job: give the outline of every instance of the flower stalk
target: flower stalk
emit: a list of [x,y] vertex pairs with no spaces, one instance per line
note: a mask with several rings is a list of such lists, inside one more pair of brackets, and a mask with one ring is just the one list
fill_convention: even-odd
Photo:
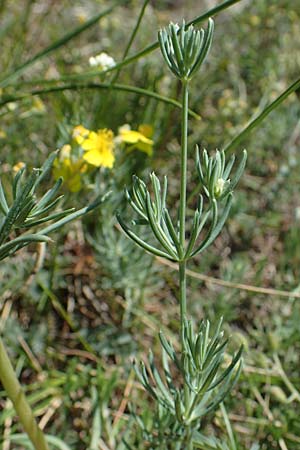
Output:
[[[185,232],[186,210],[186,199],[187,177],[187,161],[188,141],[187,143],[188,135],[188,81],[183,81],[182,86],[182,114],[181,149],[181,167],[180,192],[179,227],[179,240],[182,253],[184,253],[185,245]],[[181,342],[183,339],[183,333],[184,323],[187,318],[186,281],[186,260],[183,256],[183,260],[179,262],[179,298],[180,306]]]
[[34,446],[35,450],[49,450],[44,434],[37,423],[32,410],[27,400],[20,384],[17,378],[2,339],[0,336],[0,380],[5,390],[8,397],[12,402],[20,422],[31,441]]

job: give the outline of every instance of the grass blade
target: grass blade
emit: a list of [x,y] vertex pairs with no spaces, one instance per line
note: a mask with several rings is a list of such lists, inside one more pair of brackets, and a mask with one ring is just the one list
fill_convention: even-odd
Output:
[[229,151],[236,147],[244,138],[248,136],[253,129],[260,125],[263,120],[276,108],[290,95],[300,88],[300,78],[299,78],[291,85],[278,97],[271,103],[251,121],[244,128],[230,143],[225,146],[224,151]]
[[[15,96],[4,96],[3,100],[0,103],[0,108],[8,103],[19,101],[28,98],[32,96],[37,96],[52,93],[57,93],[68,90],[75,90],[98,89],[102,89],[106,90],[108,89],[139,94],[139,95],[144,96],[150,97],[162,102],[169,104],[178,108],[182,107],[181,103],[178,101],[169,97],[164,96],[146,89],[141,88],[133,86],[121,84],[101,83],[96,83],[78,84],[75,83],[71,84],[66,84],[62,86],[54,86],[42,89],[35,89],[30,92],[22,94]],[[195,119],[200,120],[201,118],[197,113],[189,109],[189,115]]]

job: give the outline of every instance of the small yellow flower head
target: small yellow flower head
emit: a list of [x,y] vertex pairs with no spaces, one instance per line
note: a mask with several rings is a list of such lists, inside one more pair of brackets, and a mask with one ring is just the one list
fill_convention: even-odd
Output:
[[83,158],[86,162],[96,167],[101,167],[112,168],[115,160],[114,152],[114,135],[112,130],[106,129],[101,129],[96,132],[90,131],[87,137],[83,138],[83,139],[80,145],[85,152]]
[[87,129],[81,125],[77,125],[73,130],[72,136],[77,143],[77,144],[81,145],[88,136],[90,132],[91,131]]
[[13,166],[13,172],[16,173],[26,165],[24,162],[21,161],[19,162]]
[[78,192],[82,187],[82,173],[86,172],[87,166],[82,158],[73,160],[71,153],[71,145],[64,145],[60,151],[59,156],[55,160],[53,164],[53,175],[56,180],[61,177],[62,177],[67,188],[71,192]]
[[[153,141],[147,137],[140,131],[131,130],[128,125],[124,125],[123,127],[119,128],[119,137],[120,141],[129,146],[128,149],[130,151],[136,149],[146,153],[149,156],[151,156],[153,152]],[[138,129],[141,130],[141,128]]]
[[0,139],[5,139],[7,136],[6,132],[4,130],[0,129]]

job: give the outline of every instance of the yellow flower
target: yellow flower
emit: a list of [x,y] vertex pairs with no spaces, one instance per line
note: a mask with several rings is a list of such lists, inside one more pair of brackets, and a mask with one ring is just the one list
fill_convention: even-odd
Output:
[[151,128],[146,129],[147,125],[143,125],[139,127],[139,131],[131,130],[129,126],[125,125],[119,129],[119,135],[121,142],[129,145],[128,150],[132,150],[137,149],[145,153],[149,156],[151,156],[153,151],[153,141],[147,137],[143,134],[149,132]]
[[113,152],[114,148],[114,136],[112,130],[106,129],[101,129],[96,132],[92,131],[89,132],[88,136],[83,139],[80,145],[85,152],[83,156],[83,159],[90,164],[96,167],[102,166],[108,168],[112,168],[115,160],[115,157]]
[[19,162],[13,166],[13,170],[15,174],[16,173],[26,165],[24,162],[21,161]]
[[53,175],[56,180],[61,177],[62,177],[67,188],[71,192],[78,192],[82,187],[82,174],[86,171],[87,167],[85,163],[82,159],[73,160],[71,154],[71,145],[64,145],[60,151],[59,156],[55,160],[53,164]]
[[75,140],[77,143],[77,144],[81,145],[88,136],[90,132],[91,131],[87,129],[81,125],[77,125],[73,130],[73,131],[72,135]]

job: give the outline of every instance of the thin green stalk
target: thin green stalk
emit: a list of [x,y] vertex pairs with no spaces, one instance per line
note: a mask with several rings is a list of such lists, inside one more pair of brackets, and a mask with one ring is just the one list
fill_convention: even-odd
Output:
[[220,405],[220,408],[222,413],[226,428],[228,436],[230,441],[231,447],[232,450],[237,450],[236,440],[235,439],[234,434],[229,418],[225,407],[223,401]]
[[300,88],[300,78],[299,78],[291,85],[279,96],[271,103],[258,114],[255,118],[251,120],[239,134],[235,137],[233,139],[230,143],[225,146],[224,151],[232,150],[235,147],[255,128],[276,108],[290,95]]
[[190,427],[187,431],[186,442],[186,450],[193,450],[194,448],[192,437],[192,431]]
[[[182,87],[183,88],[182,95],[182,124],[181,147],[181,166],[180,189],[180,198],[179,221],[179,238],[182,254],[184,254],[185,242],[185,231],[186,209],[186,196],[187,174],[187,146],[188,124],[188,82],[183,80]],[[184,323],[186,320],[187,313],[186,296],[186,261],[184,260],[179,262],[179,275],[180,311],[181,333],[182,344],[184,339],[183,333]]]
[[45,437],[42,431],[38,426],[34,416],[34,414],[27,400],[15,373],[3,342],[0,336],[0,380],[4,388],[9,399],[12,401],[20,422],[31,441],[35,449],[36,450],[49,450]]
[[[121,62],[125,60],[128,54],[136,36],[146,8],[149,2],[149,0],[145,0],[143,5],[142,6],[141,10],[134,28],[132,32],[123,54]],[[100,117],[104,116],[107,111],[107,107],[109,102],[110,96],[110,91],[113,86],[117,81],[121,72],[122,68],[120,66],[114,74],[110,82],[111,87],[108,92],[104,99],[104,102],[100,102],[99,108],[97,113],[96,114],[96,121]]]
[[[147,6],[149,2],[149,0],[144,0],[142,7],[135,26],[133,30],[129,40],[123,54],[122,61],[123,62],[126,58],[128,54],[133,43],[139,28],[143,17]],[[115,73],[111,81],[111,84],[114,84],[117,80],[121,71],[122,67],[119,67]]]
[[181,341],[183,344],[184,337],[183,333],[184,327],[184,323],[187,317],[187,312],[186,291],[186,261],[183,261],[179,262],[179,290],[180,312],[180,317],[181,337]]
[[182,96],[182,124],[181,147],[181,168],[180,191],[180,202],[179,225],[179,238],[180,244],[183,251],[185,244],[185,227],[186,205],[186,196],[187,174],[187,145],[188,123],[188,83],[183,81],[182,85],[183,89]]
[[[5,96],[0,103],[0,108],[11,102],[15,102],[19,101],[24,100],[32,96],[47,95],[45,94],[57,93],[69,90],[75,90],[100,89],[112,89],[125,92],[134,93],[156,99],[157,100],[174,106],[178,108],[182,108],[181,103],[176,100],[169,97],[163,96],[159,94],[146,89],[140,88],[133,86],[120,84],[116,84],[112,85],[109,83],[93,83],[79,84],[73,83],[67,85],[48,87],[50,88],[35,89],[27,93],[17,95],[13,95]],[[201,118],[197,113],[191,110],[188,110],[189,115],[195,119],[200,120]]]

